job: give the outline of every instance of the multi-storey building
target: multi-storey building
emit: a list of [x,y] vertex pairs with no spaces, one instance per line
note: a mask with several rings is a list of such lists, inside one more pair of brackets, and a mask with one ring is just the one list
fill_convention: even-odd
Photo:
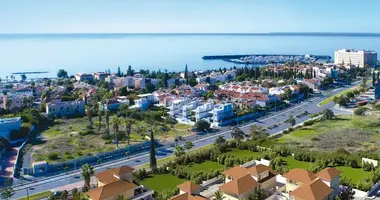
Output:
[[350,64],[354,65],[358,67],[364,67],[367,65],[372,66],[370,67],[375,67],[377,63],[377,53],[373,51],[360,50],[346,49],[339,49],[341,50],[336,50],[334,53],[334,63],[337,64]]
[[57,117],[67,117],[84,116],[85,114],[85,102],[83,101],[69,101],[65,102],[51,102],[47,104],[46,105],[46,112],[49,116],[49,114],[53,115]]

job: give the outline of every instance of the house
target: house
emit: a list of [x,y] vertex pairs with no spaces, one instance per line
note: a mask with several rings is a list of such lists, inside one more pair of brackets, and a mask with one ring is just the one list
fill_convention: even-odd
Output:
[[212,115],[211,111],[214,109],[214,104],[212,103],[207,103],[203,105],[196,108],[195,111],[195,117],[196,121],[198,121],[204,118],[211,117]]
[[83,101],[67,101],[65,102],[51,102],[47,104],[46,105],[46,114],[48,115],[52,115],[58,117],[65,117],[84,116],[85,114],[85,102]]
[[251,175],[247,174],[243,176],[242,177],[236,178],[220,186],[219,188],[223,193],[224,199],[229,200],[242,200],[247,199],[250,193],[252,193],[259,184],[258,183]]
[[309,88],[314,90],[315,91],[319,90],[321,85],[321,84],[320,80],[316,79],[304,79],[304,84],[308,86]]
[[199,105],[199,102],[197,101],[191,101],[191,102],[187,104],[182,107],[182,117],[186,118],[190,116],[192,111]]
[[129,101],[128,97],[124,96],[118,96],[118,97],[111,99],[107,100],[106,103],[102,104],[103,103],[99,102],[99,108],[102,110],[115,111],[119,109],[121,105],[129,105],[130,102]]
[[132,172],[133,174],[134,169],[128,166],[121,166],[123,167],[108,169],[110,170],[103,171],[95,175],[98,180],[98,184],[97,188],[91,190],[86,193],[90,200],[117,200],[121,196],[122,196],[128,199],[139,200],[148,200],[152,199],[153,191],[147,188],[142,185],[136,185],[133,181],[133,177]]
[[187,99],[177,99],[173,101],[171,106],[168,108],[170,109],[169,114],[171,116],[175,116],[179,114],[182,114],[182,107],[189,103],[189,100]]
[[286,173],[283,177],[286,178],[286,187],[285,191],[288,198],[292,200],[333,200],[338,192],[339,188],[340,180],[340,174],[343,173],[334,168],[326,168],[316,174],[304,169],[294,169]]
[[223,104],[218,107],[214,108],[212,111],[213,116],[213,120],[214,122],[218,122],[222,120],[227,119],[233,116],[234,115],[233,106],[231,103],[226,103],[228,104]]
[[179,194],[169,199],[172,200],[208,200],[208,198],[206,198],[200,195],[201,186],[197,184],[195,184],[189,181],[187,181],[177,186],[179,189]]
[[95,72],[94,74],[94,78],[97,80],[105,80],[107,76],[108,76],[110,75],[104,72]]
[[82,73],[78,73],[76,74],[75,75],[75,79],[78,81],[92,81],[94,80],[94,76],[91,74]]
[[8,139],[10,138],[10,132],[13,130],[19,130],[21,126],[22,122],[22,121],[21,117],[17,117],[13,118],[1,118],[0,121],[0,137],[4,137]]

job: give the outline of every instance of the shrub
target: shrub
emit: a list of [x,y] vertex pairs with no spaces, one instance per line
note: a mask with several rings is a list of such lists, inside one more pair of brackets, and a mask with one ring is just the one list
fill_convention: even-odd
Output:
[[52,161],[60,159],[59,158],[59,153],[55,152],[50,152],[52,153],[49,153],[47,157],[48,157],[48,159]]
[[354,112],[355,115],[365,115],[365,113],[367,109],[366,107],[361,107],[357,108]]
[[373,164],[368,162],[363,162],[363,166],[361,167],[365,170],[363,171],[371,171],[375,170],[375,168]]

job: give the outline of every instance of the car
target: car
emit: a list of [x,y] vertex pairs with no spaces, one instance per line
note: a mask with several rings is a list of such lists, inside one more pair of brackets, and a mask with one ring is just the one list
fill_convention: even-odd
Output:
[[55,191],[53,194],[54,196],[59,197],[61,196],[62,192],[60,191]]

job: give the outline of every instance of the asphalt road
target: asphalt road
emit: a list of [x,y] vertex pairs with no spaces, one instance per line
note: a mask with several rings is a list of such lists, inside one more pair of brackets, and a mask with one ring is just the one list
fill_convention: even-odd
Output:
[[[346,89],[349,87],[344,87],[336,89],[325,94],[310,98],[309,100],[294,105],[286,109],[271,114],[266,117],[260,119],[246,124],[238,125],[244,132],[249,133],[251,125],[256,124],[260,126],[267,127],[280,123],[288,119],[290,115],[296,116],[306,111],[310,113],[316,113],[328,108],[332,109],[337,114],[344,114],[344,111],[336,110],[333,107],[333,103],[330,103],[322,107],[318,107],[318,105],[321,101]],[[48,177],[34,181],[24,183],[14,186],[15,194],[12,198],[18,198],[27,196],[27,188],[30,195],[42,192],[81,181],[82,179],[79,170],[64,174]],[[125,165],[134,166],[138,166],[144,164],[149,163],[149,152],[142,152],[142,153],[126,158],[106,163],[95,167],[95,171],[97,172],[105,170],[109,168],[117,167]],[[215,138],[222,135],[226,140],[231,138],[230,132],[230,127],[221,127],[218,132],[204,135],[192,136],[186,137],[182,144],[187,140],[192,140],[194,145],[193,149],[205,146],[214,143]],[[157,160],[171,156],[173,153],[174,148],[169,146],[164,146],[164,147],[157,149],[157,154],[156,156]],[[274,134],[290,127],[290,123],[284,123],[279,126],[268,131],[270,134]],[[303,117],[296,118],[296,125],[308,119],[308,115]],[[352,84],[352,87],[359,84],[360,83]]]

